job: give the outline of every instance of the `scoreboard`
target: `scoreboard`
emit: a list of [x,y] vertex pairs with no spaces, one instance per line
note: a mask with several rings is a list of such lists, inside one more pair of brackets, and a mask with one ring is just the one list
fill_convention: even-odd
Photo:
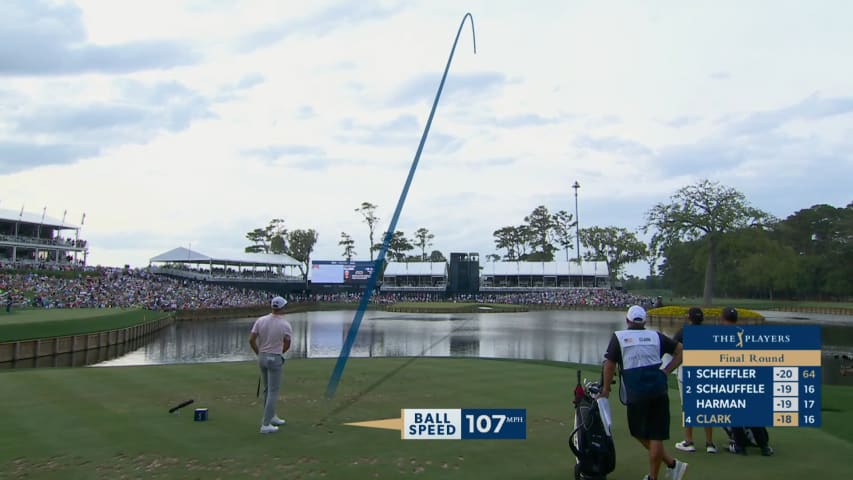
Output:
[[366,261],[327,261],[317,260],[312,262],[310,278],[313,284],[366,284],[372,275],[375,266],[374,262]]
[[821,332],[819,326],[739,325],[699,326],[684,326],[682,381],[684,425],[696,427],[734,426],[739,427],[795,427],[800,426],[819,427],[821,423]]

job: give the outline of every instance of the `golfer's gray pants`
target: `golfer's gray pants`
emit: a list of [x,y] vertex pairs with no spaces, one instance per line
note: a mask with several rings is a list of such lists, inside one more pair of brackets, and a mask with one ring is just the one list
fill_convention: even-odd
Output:
[[258,358],[259,365],[264,387],[264,411],[262,425],[269,425],[272,419],[276,414],[275,409],[281,386],[282,374],[284,359],[281,355],[261,352]]

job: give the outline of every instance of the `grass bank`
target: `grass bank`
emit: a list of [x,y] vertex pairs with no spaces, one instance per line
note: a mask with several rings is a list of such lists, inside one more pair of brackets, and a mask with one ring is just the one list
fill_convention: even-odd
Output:
[[119,308],[101,309],[87,309],[19,309],[7,314],[0,314],[0,342],[4,342],[91,333],[124,328],[162,317],[167,314],[160,312],[154,312],[141,309],[123,309]]
[[[189,478],[392,479],[412,477],[430,479],[570,479],[574,460],[567,443],[573,416],[571,397],[576,367],[564,364],[473,359],[351,359],[334,401],[322,399],[334,359],[291,360],[287,363],[281,413],[289,422],[279,433],[264,436],[257,433],[261,407],[255,397],[257,373],[253,362],[139,367],[23,370],[0,373],[0,411],[7,412],[0,424],[0,477],[49,479],[134,478],[184,479]],[[840,472],[850,471],[847,455],[853,447],[853,388],[823,386],[823,427],[819,429],[771,429],[771,441],[777,453],[774,457],[692,454],[679,456],[690,463],[689,479],[753,480],[757,478],[847,478]],[[402,441],[397,432],[350,427],[343,423],[399,417],[400,408],[527,408],[527,440],[512,441]],[[640,445],[628,437],[624,408],[614,400],[614,428],[618,463],[613,479],[642,479],[647,459]],[[190,398],[209,410],[209,422],[193,422],[191,407],[170,416],[168,407]],[[677,394],[671,390],[673,425],[680,416]],[[673,437],[668,446],[680,439],[680,428],[673,427]],[[586,377],[598,377],[598,371],[586,368]],[[724,444],[720,429],[715,437]]]

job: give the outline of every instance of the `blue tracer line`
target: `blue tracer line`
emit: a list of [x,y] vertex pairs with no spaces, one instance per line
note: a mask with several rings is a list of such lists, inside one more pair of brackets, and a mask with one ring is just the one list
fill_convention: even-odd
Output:
[[417,166],[430,129],[431,124],[438,104],[460,35],[466,20],[470,17],[474,52],[476,55],[476,40],[474,29],[473,17],[470,13],[466,13],[461,22],[456,36],[423,133],[408,175],[380,250],[374,264],[374,268],[358,307],[332,374],[326,392],[326,398],[333,398],[343,373],[365,312],[381,271],[389,244],[394,232]]

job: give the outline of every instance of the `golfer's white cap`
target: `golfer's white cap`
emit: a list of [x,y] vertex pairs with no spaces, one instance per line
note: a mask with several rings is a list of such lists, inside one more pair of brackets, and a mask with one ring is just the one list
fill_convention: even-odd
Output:
[[271,301],[271,307],[274,309],[281,309],[285,307],[288,302],[287,301],[287,300],[280,296],[275,296]]
[[627,312],[626,319],[631,322],[638,323],[642,323],[646,321],[646,311],[641,306],[635,305],[629,308]]

